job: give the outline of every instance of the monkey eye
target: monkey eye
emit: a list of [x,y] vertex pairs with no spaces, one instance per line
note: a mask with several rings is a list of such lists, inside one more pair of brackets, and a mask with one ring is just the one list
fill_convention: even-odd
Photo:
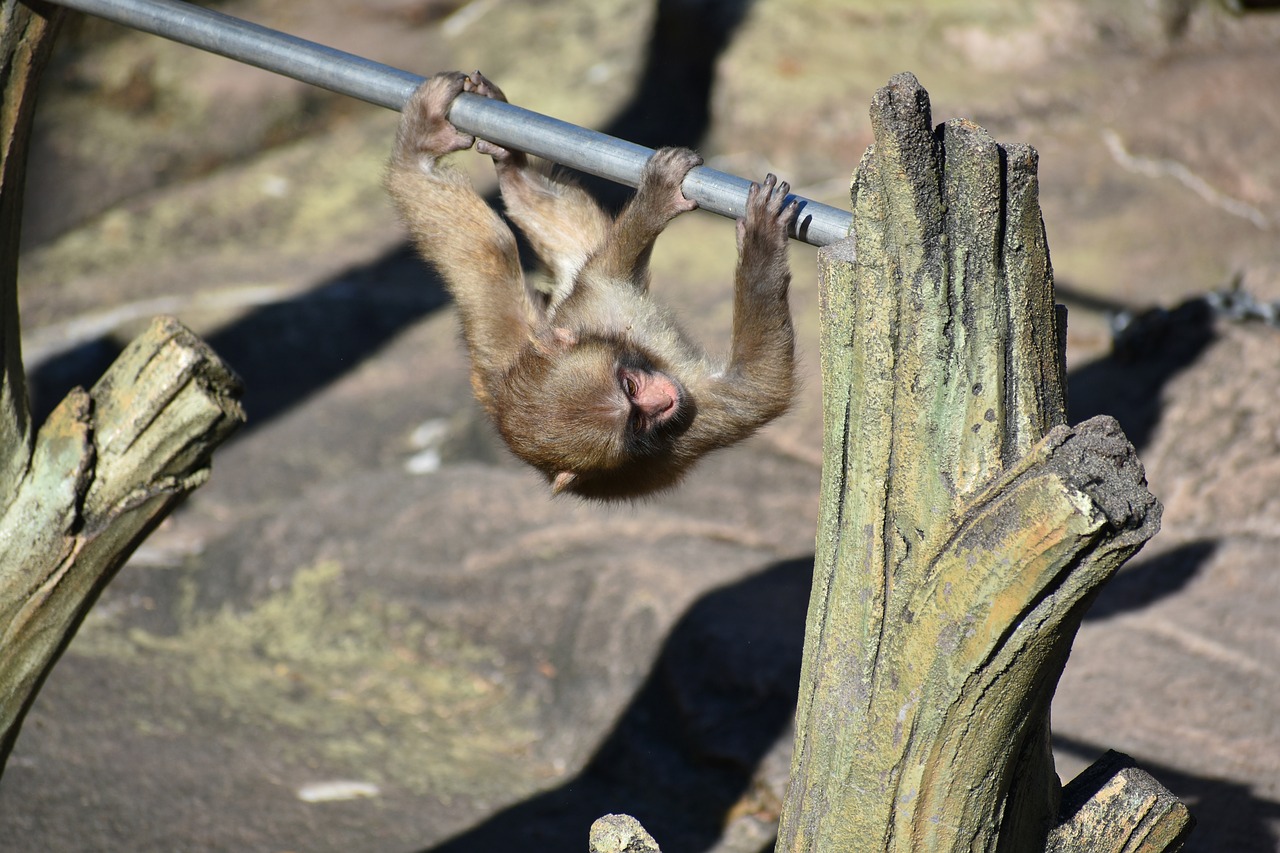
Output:
[[625,372],[620,374],[620,380],[623,389],[629,398],[634,398],[639,389],[638,384],[635,379]]

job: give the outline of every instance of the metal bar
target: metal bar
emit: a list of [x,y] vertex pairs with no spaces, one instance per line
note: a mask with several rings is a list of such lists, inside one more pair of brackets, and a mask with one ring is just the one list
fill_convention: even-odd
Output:
[[[179,0],[51,0],[57,4],[223,56],[361,100],[399,111],[423,77]],[[651,149],[511,105],[463,92],[451,107],[450,119],[461,131],[591,174],[635,187]],[[703,166],[693,169],[681,187],[686,197],[696,201],[702,209],[734,219],[743,216],[750,181]],[[802,206],[791,236],[818,247],[848,237],[852,223],[851,213],[795,195]]]

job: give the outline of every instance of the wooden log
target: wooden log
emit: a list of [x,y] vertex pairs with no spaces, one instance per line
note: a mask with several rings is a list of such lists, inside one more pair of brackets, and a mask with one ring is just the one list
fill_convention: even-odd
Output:
[[90,393],[76,388],[52,413],[37,436],[29,462],[22,476],[4,485],[10,499],[0,515],[0,692],[0,762],[7,757],[31,701],[92,603],[123,562],[181,498],[207,480],[210,453],[242,423],[239,380],[200,339],[172,318],[159,318],[125,350]]
[[1048,251],[1039,210],[1035,151],[1024,145],[998,145],[979,127],[961,119],[932,127],[927,94],[908,73],[876,93],[871,112],[875,141],[861,162],[852,188],[856,241],[828,247],[820,254],[824,404],[824,472],[814,583],[807,626],[791,783],[780,824],[778,851],[1041,850],[1058,819],[1059,787],[1049,746],[1049,704],[1084,611],[1100,585],[1157,530],[1160,512],[1133,449],[1113,420],[1101,417],[1071,429],[1064,424],[1063,316],[1055,310]]
[[0,195],[0,355],[4,358],[0,366],[0,484],[12,483],[26,465],[30,454],[32,433],[26,398],[26,387],[21,358],[17,296],[17,264],[27,151],[39,77],[47,60],[62,13],[59,9],[38,5],[33,7],[15,0],[1,0],[0,5]]

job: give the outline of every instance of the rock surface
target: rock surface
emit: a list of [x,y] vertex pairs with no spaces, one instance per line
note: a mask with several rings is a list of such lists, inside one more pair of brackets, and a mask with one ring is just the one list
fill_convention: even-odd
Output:
[[[396,115],[101,22],[70,22],[42,96],[22,267],[24,346],[38,416],[77,383],[88,384],[152,313],[175,312],[244,375],[250,425],[215,457],[213,480],[146,542],[98,603],[32,709],[0,787],[0,839],[20,850],[583,850],[596,817],[633,813],[667,851],[768,849],[785,778],[814,534],[820,452],[814,252],[793,246],[794,301],[808,381],[797,409],[745,446],[709,459],[679,492],[620,510],[549,499],[541,482],[508,459],[473,410],[452,315],[440,286],[410,255],[379,183]],[[389,0],[360,4],[242,0],[219,9],[420,73],[480,66],[520,105],[649,144],[699,144],[714,167],[751,177],[775,170],[805,194],[844,206],[850,174],[869,140],[868,99],[896,71],[913,70],[931,93],[936,121],[959,115],[1040,150],[1043,207],[1062,300],[1070,306],[1071,420],[1112,413],[1136,443],[1165,510],[1163,533],[1106,588],[1087,619],[1054,703],[1059,772],[1067,780],[1108,747],[1122,751],[1188,802],[1200,822],[1188,850],[1280,850],[1280,572],[1280,328],[1219,318],[1195,297],[1236,282],[1260,300],[1280,300],[1280,108],[1280,13],[1232,17],[1215,4],[1068,2],[771,3]],[[655,286],[707,340],[728,335],[733,224],[697,213],[674,223],[654,254]],[[1112,356],[1107,313],[1167,307],[1144,317]],[[490,169],[474,155],[463,161],[486,187]]]

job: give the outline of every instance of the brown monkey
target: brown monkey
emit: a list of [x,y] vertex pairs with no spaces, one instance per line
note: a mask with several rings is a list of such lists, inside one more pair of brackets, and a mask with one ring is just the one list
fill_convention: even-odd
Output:
[[612,221],[580,187],[530,167],[527,156],[481,140],[476,149],[493,157],[508,216],[524,233],[555,279],[548,295],[526,284],[512,232],[459,173],[439,164],[440,156],[471,147],[475,140],[447,121],[448,108],[462,90],[505,101],[501,91],[477,72],[470,76],[454,72],[429,78],[405,104],[386,183],[422,255],[437,268],[456,302],[470,359],[473,390],[513,452],[545,474],[555,491],[600,499],[632,498],[673,486],[701,455],[741,440],[786,409],[792,397],[794,340],[788,304],[787,228],[799,205],[785,203],[789,187],[769,174],[763,185],[752,184],[745,217],[737,226],[738,251],[731,351],[726,364],[712,361],[648,295],[649,259],[656,238],[674,216],[697,207],[679,189],[686,174],[702,160],[690,149],[659,149],[645,166],[636,195]]

